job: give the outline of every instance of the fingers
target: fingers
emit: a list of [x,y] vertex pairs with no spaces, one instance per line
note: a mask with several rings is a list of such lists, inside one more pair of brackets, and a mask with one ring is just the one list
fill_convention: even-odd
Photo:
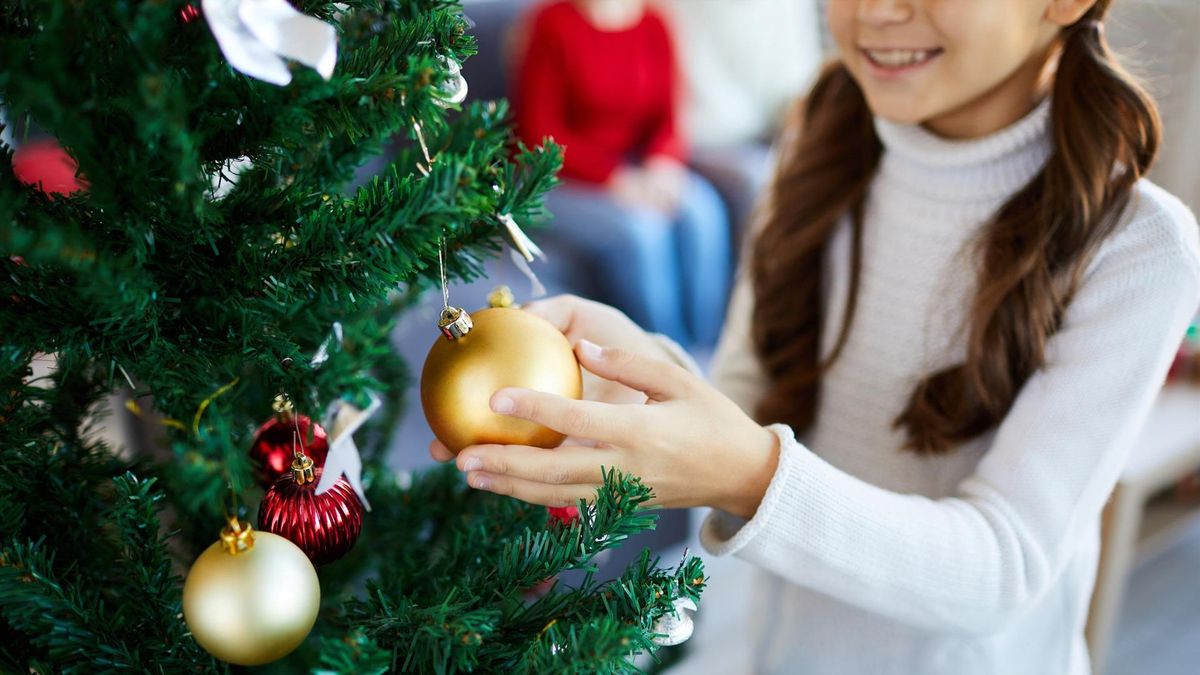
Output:
[[455,457],[453,453],[443,444],[439,441],[435,439],[431,443],[429,447],[429,453],[432,458],[439,462],[447,462],[453,460]]
[[598,402],[568,399],[554,394],[519,388],[506,388],[494,393],[490,402],[492,410],[496,413],[531,421],[569,436],[580,437],[622,446],[631,438],[630,431],[638,426],[637,422],[642,413],[641,406],[617,405]]
[[570,485],[550,485],[502,475],[496,475],[484,472],[468,473],[467,482],[473,488],[513,497],[529,503],[559,508],[576,505],[581,500],[590,501],[594,499],[597,486],[588,484]]
[[479,445],[464,449],[456,459],[457,467],[467,474],[480,471],[493,475],[502,475],[550,485],[599,484],[603,482],[603,466],[613,466],[617,459],[615,451],[574,445],[562,446],[556,449],[547,449],[525,446]]
[[580,340],[576,347],[576,353],[581,364],[590,371],[603,378],[615,381],[645,393],[653,401],[664,401],[683,396],[695,386],[695,378],[683,368],[674,364],[649,358],[621,349],[603,348],[586,340]]
[[546,320],[561,332],[566,334],[570,331],[574,319],[575,309],[581,298],[569,295],[560,295],[524,304],[522,309]]

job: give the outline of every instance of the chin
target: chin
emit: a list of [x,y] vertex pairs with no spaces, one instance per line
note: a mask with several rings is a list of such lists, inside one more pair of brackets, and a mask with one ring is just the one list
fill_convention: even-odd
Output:
[[886,100],[882,101],[868,97],[868,103],[873,114],[877,117],[898,124],[914,125],[922,123],[930,117],[918,102],[909,100]]

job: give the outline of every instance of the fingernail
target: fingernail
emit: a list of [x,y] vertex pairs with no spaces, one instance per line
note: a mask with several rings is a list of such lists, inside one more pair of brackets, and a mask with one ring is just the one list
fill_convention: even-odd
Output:
[[477,457],[470,457],[464,460],[461,470],[465,472],[477,471],[483,468],[483,462]]
[[593,359],[600,359],[603,355],[603,349],[598,345],[585,339],[581,339],[579,342],[581,352],[587,357]]
[[491,485],[491,481],[489,477],[482,475],[475,475],[470,477],[468,482],[473,488],[478,489],[485,490],[489,489]]
[[493,398],[491,402],[491,407],[494,412],[501,414],[507,414],[512,413],[515,409],[515,403],[512,398],[506,395],[498,395]]

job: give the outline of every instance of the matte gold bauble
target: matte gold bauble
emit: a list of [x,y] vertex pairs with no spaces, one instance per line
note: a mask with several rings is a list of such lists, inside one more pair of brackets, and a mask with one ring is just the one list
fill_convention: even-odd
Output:
[[570,343],[560,331],[544,319],[519,309],[495,307],[472,313],[466,322],[459,320],[455,325],[465,325],[467,331],[442,329],[448,337],[435,342],[426,359],[421,379],[421,399],[425,416],[436,437],[456,454],[467,446],[488,443],[526,445],[549,448],[559,445],[566,437],[556,431],[528,421],[496,414],[490,410],[490,399],[497,390],[507,387],[521,387],[578,399],[582,393],[582,374]]
[[183,616],[196,641],[215,657],[232,664],[249,666],[270,663],[290,653],[304,641],[315,623],[320,603],[320,589],[316,571],[304,552],[285,538],[266,532],[254,532],[245,521],[233,521],[222,534],[222,539],[209,547],[197,558],[187,576],[183,591]]

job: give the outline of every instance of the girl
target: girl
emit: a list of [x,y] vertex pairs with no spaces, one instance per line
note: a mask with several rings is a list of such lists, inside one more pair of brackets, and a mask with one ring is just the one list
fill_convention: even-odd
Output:
[[518,131],[527,143],[536,144],[549,135],[564,146],[564,184],[550,195],[546,203],[557,224],[550,236],[593,263],[604,292],[641,324],[681,341],[712,346],[719,333],[731,275],[730,228],[724,205],[711,185],[685,167],[686,146],[678,120],[678,81],[671,37],[662,16],[642,0],[558,0],[539,4],[529,20],[528,44],[519,69],[515,98]]
[[787,141],[760,232],[735,294],[714,367],[718,390],[663,358],[670,351],[609,309],[566,297],[531,306],[566,331],[588,371],[643,393],[648,404],[570,401],[527,390],[501,389],[491,400],[495,412],[530,419],[599,445],[570,441],[559,449],[472,446],[456,458],[472,486],[556,506],[589,496],[605,465],[644,477],[664,507],[713,506],[701,540],[715,554],[736,554],[762,568],[755,671],[796,673],[1088,673],[1083,630],[1098,555],[1100,514],[1200,297],[1200,253],[1195,220],[1179,202],[1142,178],[1155,154],[1160,136],[1154,105],[1114,62],[1102,33],[1109,0],[836,0],[827,16],[841,56],[813,88],[797,136]]

